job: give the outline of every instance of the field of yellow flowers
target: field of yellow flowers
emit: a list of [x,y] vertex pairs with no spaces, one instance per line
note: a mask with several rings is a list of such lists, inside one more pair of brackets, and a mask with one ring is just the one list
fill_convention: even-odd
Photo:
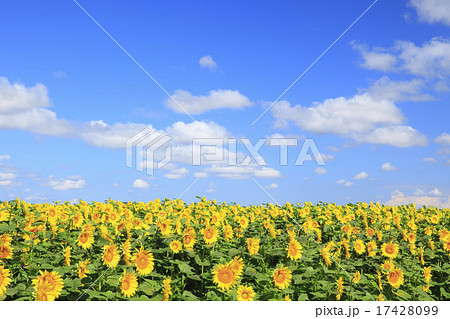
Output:
[[417,208],[413,205],[393,207],[370,203],[348,204],[344,206],[320,203],[248,206],[222,203],[199,198],[199,202],[187,204],[180,200],[156,200],[144,203],[114,201],[72,204],[67,203],[31,204],[19,200],[0,203],[0,300],[255,300],[450,300],[450,210],[430,207]]

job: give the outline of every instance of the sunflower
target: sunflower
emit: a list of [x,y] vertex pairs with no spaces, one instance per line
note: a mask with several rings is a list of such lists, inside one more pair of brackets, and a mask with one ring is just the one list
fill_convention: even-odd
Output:
[[46,300],[52,301],[59,297],[64,285],[61,277],[56,271],[48,272],[46,269],[44,272],[40,271],[40,275],[37,276],[37,278],[32,280],[35,290],[36,294],[36,298],[39,299],[39,294],[46,294]]
[[134,262],[137,269],[138,274],[145,276],[149,274],[153,271],[154,267],[154,258],[152,253],[146,250],[142,247],[140,249],[136,249],[137,252],[133,257],[132,261]]
[[429,266],[423,269],[425,282],[428,283],[429,283],[430,280],[432,276],[431,271],[432,271],[431,266]]
[[195,231],[193,228],[189,227],[187,229],[186,227],[185,233],[183,237],[183,241],[184,247],[188,250],[193,250],[193,248],[196,242],[196,238]]
[[236,277],[237,277],[234,272],[231,268],[229,264],[224,265],[220,264],[216,265],[218,266],[215,266],[212,272],[213,276],[213,282],[217,285],[219,289],[228,291],[231,288],[235,285],[236,281]]
[[218,237],[218,233],[216,228],[213,226],[207,226],[206,228],[202,230],[203,235],[204,239],[205,242],[208,246],[213,244],[217,241]]
[[364,242],[362,240],[358,239],[359,240],[356,240],[354,244],[354,248],[356,252],[356,253],[360,255],[364,253],[366,248],[365,247]]
[[103,264],[107,265],[110,268],[115,268],[117,265],[120,259],[117,246],[114,244],[110,245],[107,245],[103,247],[104,251],[103,258],[102,256],[103,262]]
[[171,277],[167,277],[163,282],[164,291],[163,294],[163,301],[168,301],[170,296],[171,294],[172,296],[171,285]]
[[383,296],[384,295],[380,293],[377,298],[378,301],[384,301],[385,300]]
[[7,244],[1,244],[0,247],[0,260],[5,259],[10,259],[12,258],[13,250],[9,243],[5,243]]
[[250,238],[248,238],[247,241],[247,247],[250,254],[251,255],[257,254],[259,250],[260,239]]
[[300,243],[296,240],[292,238],[290,241],[289,246],[285,249],[289,252],[288,253],[287,257],[291,259],[292,260],[297,260],[301,258],[302,256],[302,248],[303,248]]
[[387,276],[389,284],[394,288],[398,288],[399,286],[403,284],[404,280],[404,276],[402,270],[398,268],[395,268],[389,272]]
[[395,268],[395,266],[391,260],[388,260],[384,262],[381,266],[383,272],[388,273]]
[[83,249],[87,249],[91,247],[94,242],[94,237],[93,232],[89,231],[82,231],[77,241],[77,245],[81,246]]
[[375,235],[375,233],[374,229],[369,227],[369,228],[366,229],[366,236],[371,237]]
[[64,249],[64,253],[65,265],[70,266],[71,251],[72,247],[68,246]]
[[168,237],[173,233],[172,230],[172,224],[171,226],[172,221],[171,219],[167,219],[162,221],[159,223],[159,228],[162,235],[162,236],[167,237]]
[[240,285],[237,290],[237,301],[253,301],[254,296],[255,298],[255,293],[252,287],[250,286],[244,285]]
[[88,270],[87,269],[87,265],[89,264],[90,260],[91,259],[88,259],[80,263],[78,269],[78,277],[82,279],[83,278],[87,277],[87,274],[91,272]]
[[291,299],[289,294],[286,294],[284,298],[284,301],[292,301],[292,299]]
[[173,240],[170,244],[169,246],[172,251],[172,252],[177,253],[182,250],[182,245],[181,241],[177,240]]
[[382,278],[381,273],[378,271],[377,272],[378,286],[381,292],[383,289],[381,279],[382,281]]
[[369,257],[375,257],[376,255],[377,243],[376,245],[375,241],[370,241],[367,245],[367,252]]
[[0,265],[0,296],[3,296],[6,292],[6,287],[11,283],[10,272],[7,268],[6,270],[3,265]]
[[131,264],[131,243],[129,239],[127,239],[123,244],[122,246],[123,258],[126,264],[129,265]]
[[354,274],[352,282],[356,284],[360,281],[361,275],[359,271],[356,271]]
[[388,243],[384,243],[381,248],[383,257],[384,256],[393,259],[397,257],[399,250],[398,244],[390,242]]
[[290,270],[286,267],[284,267],[282,263],[281,266],[275,270],[274,274],[273,275],[273,279],[275,286],[282,290],[289,286],[290,283],[292,278],[292,274]]
[[233,236],[233,230],[231,225],[225,225],[223,229],[223,234],[226,241],[229,242],[230,240]]
[[240,276],[241,275],[243,271],[244,263],[241,257],[235,256],[234,259],[227,264],[231,268],[234,273],[236,277],[236,278]]
[[450,252],[450,239],[449,239],[443,243],[443,249],[448,252]]
[[129,297],[133,296],[136,292],[137,287],[138,285],[138,281],[136,275],[133,273],[127,273],[125,269],[122,278],[121,276],[120,283],[120,288],[122,293],[125,297]]
[[336,296],[336,300],[340,300],[344,289],[344,281],[342,277],[341,277],[336,281],[338,294]]

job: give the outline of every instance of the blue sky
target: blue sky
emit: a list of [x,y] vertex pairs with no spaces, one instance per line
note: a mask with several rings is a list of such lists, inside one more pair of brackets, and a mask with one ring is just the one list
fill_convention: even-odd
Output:
[[[199,196],[243,204],[274,202],[380,202],[394,205],[415,202],[420,205],[450,206],[450,4],[445,0],[378,1],[277,101],[280,95],[371,5],[373,1],[169,1],[34,1],[2,2],[0,12],[0,201],[20,197],[32,202],[75,201],[79,199],[101,201],[111,198],[124,201],[147,201],[157,198],[181,198],[189,203]],[[223,154],[234,154],[226,147],[231,139],[237,139],[237,163],[250,154],[240,141],[247,137],[254,145],[260,138],[296,138],[298,146],[288,146],[288,166],[280,165],[280,148],[266,144],[259,151],[267,166],[257,166],[254,157],[248,166],[228,164],[228,158],[215,163],[203,161],[201,166],[192,165],[192,139],[213,138],[225,141]],[[171,162],[151,175],[126,165],[126,140],[146,127],[170,135]],[[312,139],[325,160],[324,167],[308,160],[301,166],[293,165],[305,138]],[[92,16],[164,89],[158,86],[86,13]]]

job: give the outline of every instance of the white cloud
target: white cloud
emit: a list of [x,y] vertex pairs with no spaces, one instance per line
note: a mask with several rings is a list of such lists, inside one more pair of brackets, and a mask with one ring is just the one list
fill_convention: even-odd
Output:
[[424,146],[428,145],[428,141],[427,137],[413,128],[409,126],[392,126],[388,127],[383,127],[377,128],[373,131],[367,134],[355,134],[354,137],[357,141],[368,143],[389,145],[403,148],[417,146]]
[[335,182],[338,184],[340,184],[346,186],[344,187],[349,187],[353,185],[355,183],[348,181],[347,181],[344,179],[339,179],[339,180]]
[[443,197],[431,196],[421,195],[423,196],[418,196],[406,195],[398,190],[395,190],[391,195],[390,200],[385,204],[390,206],[405,205],[415,203],[419,207],[425,205],[425,206],[444,207],[450,208],[450,197],[449,195],[446,202]]
[[85,187],[86,183],[84,179],[80,176],[70,176],[67,178],[57,178],[53,176],[49,176],[48,181],[45,185],[50,187],[54,190],[64,191],[74,189],[81,189]]
[[334,155],[321,153],[321,155],[324,161],[327,162],[335,160],[335,159]]
[[6,187],[11,186],[12,182],[11,180],[3,180],[5,181],[0,180],[0,187]]
[[431,95],[422,93],[422,90],[425,86],[424,82],[420,79],[413,79],[409,81],[394,81],[390,80],[386,75],[375,82],[368,90],[369,94],[373,97],[377,99],[385,99],[393,101],[429,101],[434,99]]
[[171,179],[178,179],[185,178],[189,172],[190,171],[185,168],[183,167],[184,168],[175,169],[170,171],[170,173],[164,175],[166,178]]
[[250,179],[251,177],[262,178],[278,178],[282,177],[280,172],[272,168],[263,167],[259,168],[252,166],[225,166],[213,165],[206,168],[205,172],[224,178],[229,179]]
[[206,122],[200,121],[196,124],[195,122],[189,123],[185,123],[180,121],[174,123],[169,127],[166,128],[166,133],[171,137],[175,143],[187,144],[192,145],[193,139],[196,138],[198,139],[203,138],[203,139],[210,138],[226,139],[232,137],[231,133],[228,132],[226,128],[212,121]]
[[278,184],[274,183],[270,183],[272,184],[266,186],[265,188],[268,190],[278,189],[277,188],[279,187]]
[[433,141],[436,143],[442,144],[445,145],[450,145],[450,134],[444,132]]
[[195,178],[204,178],[208,177],[208,173],[204,172],[196,172],[193,174]]
[[417,189],[413,192],[414,196],[421,196],[425,195],[425,192],[421,189]]
[[450,1],[446,0],[410,0],[410,5],[412,5],[416,10],[420,20],[425,22],[432,23],[437,23],[439,22],[450,26]]
[[[200,114],[212,110],[225,108],[234,109],[242,109],[245,107],[252,106],[254,103],[250,101],[247,97],[243,95],[236,90],[222,90],[211,90],[207,96],[193,96],[190,92],[182,90],[176,90],[172,97],[166,100],[166,104],[169,108],[178,113],[184,113],[186,109],[189,114]],[[182,109],[179,104],[183,106]]]
[[112,186],[115,187],[119,187],[119,184],[117,183],[113,183]]
[[439,190],[438,188],[435,188],[429,192],[428,195],[431,196],[442,196],[442,194]]
[[299,105],[291,106],[289,102],[285,101],[277,102],[272,108],[272,115],[279,121],[286,123],[291,120],[299,127],[307,131],[318,134],[335,134],[344,137],[351,138],[363,143],[384,144],[400,147],[423,146],[427,145],[428,141],[426,136],[409,126],[403,125],[405,119],[400,110],[392,101],[376,99],[367,92],[362,94],[357,94],[350,98],[341,97],[333,99],[328,99],[321,103],[315,103],[310,107],[303,107]]
[[328,99],[321,103],[315,103],[310,107],[303,107],[299,105],[291,107],[289,102],[285,101],[277,102],[272,108],[272,112],[277,119],[288,120],[292,120],[295,124],[303,129],[314,133],[321,134],[329,133],[341,135],[346,135],[354,133],[364,133],[374,129],[379,125],[393,125],[400,124],[405,120],[400,111],[392,102],[383,100],[383,101],[374,100],[369,94],[365,93],[361,95],[356,95],[349,99],[342,97],[332,99]]
[[23,112],[15,113],[0,114],[0,129],[13,130],[18,129],[28,131],[34,133],[52,136],[70,136],[74,134],[76,130],[72,124],[66,120],[57,118],[56,113],[46,109],[40,108],[34,108]]
[[379,65],[371,62],[372,56],[360,50],[364,61],[361,66],[371,69],[375,69],[383,71],[402,71],[414,75],[424,77],[429,79],[436,78],[443,80],[450,74],[450,40],[443,38],[434,38],[420,46],[416,46],[413,42],[407,41],[397,41],[393,47],[389,48],[374,48],[372,53],[376,54],[383,52],[394,57],[388,68],[384,65]]
[[149,183],[141,179],[136,179],[133,183],[133,187],[135,188],[139,188],[144,189],[149,187],[150,186]]
[[152,129],[151,125],[131,123],[116,123],[112,126],[107,124],[101,120],[96,121],[91,121],[81,127],[78,133],[81,138],[89,144],[98,147],[105,147],[114,149],[121,148],[125,148],[127,140],[140,131],[146,128]]
[[326,169],[322,167],[319,167],[315,169],[315,173],[317,173],[319,175],[324,175],[328,172],[327,171]]
[[8,79],[4,77],[0,77],[0,114],[16,113],[39,107],[49,107],[50,105],[47,88],[38,82],[35,87],[26,87],[19,83],[11,84]]
[[433,164],[438,162],[437,161],[436,159],[431,157],[426,157],[428,158],[424,158],[421,160],[425,163]]
[[361,180],[365,179],[369,177],[369,174],[364,171],[361,172],[357,174],[357,175],[352,178],[356,180]]
[[385,163],[381,165],[381,169],[385,171],[398,171],[398,168],[393,165],[392,163],[388,162]]
[[0,155],[0,160],[10,160],[10,155]]
[[199,63],[200,67],[203,68],[207,68],[212,71],[217,69],[217,64],[210,55],[207,55],[200,58]]
[[397,59],[393,54],[387,53],[384,48],[373,48],[372,51],[369,51],[368,47],[364,45],[358,44],[355,42],[353,42],[353,47],[360,52],[364,60],[361,64],[361,66],[368,69],[372,69],[384,71],[391,71],[396,63]]

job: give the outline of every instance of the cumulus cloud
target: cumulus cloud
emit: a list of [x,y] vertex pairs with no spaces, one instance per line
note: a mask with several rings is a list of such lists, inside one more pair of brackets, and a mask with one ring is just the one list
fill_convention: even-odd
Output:
[[150,186],[149,183],[141,179],[136,179],[133,183],[133,187],[136,188],[144,189],[149,187]]
[[399,147],[426,146],[428,142],[426,136],[409,126],[403,124],[405,119],[400,110],[391,100],[374,98],[370,93],[366,92],[361,94],[357,94],[350,98],[340,97],[332,99],[328,99],[320,103],[315,103],[309,107],[304,107],[300,105],[293,106],[287,101],[278,101],[272,108],[272,113],[276,120],[286,124],[289,121],[293,121],[295,125],[307,131],[318,134],[335,134],[342,137],[351,138],[363,143],[384,144]]
[[[245,107],[252,106],[254,103],[250,101],[247,96],[242,95],[238,90],[222,90],[211,90],[208,95],[204,96],[203,95],[197,96],[192,95],[190,92],[182,90],[176,90],[172,97],[166,100],[166,104],[169,108],[178,113],[183,113],[186,111],[190,114],[200,114],[211,110],[227,108],[228,109],[242,109]],[[181,104],[183,108],[180,107]]]
[[50,107],[50,101],[47,88],[42,84],[38,83],[33,87],[26,87],[22,84],[16,83],[11,84],[8,79],[4,77],[0,77],[0,114],[16,113],[39,107]]
[[398,171],[398,168],[393,165],[392,163],[388,162],[381,164],[381,169],[385,171]]
[[167,178],[170,179],[178,179],[185,178],[189,172],[190,171],[185,168],[184,167],[182,168],[172,170],[167,174],[163,175]]
[[386,203],[386,205],[394,206],[411,204],[412,203],[416,204],[416,206],[424,206],[445,207],[450,208],[450,195],[447,198],[435,196],[419,195],[407,195],[398,190],[396,190],[391,194],[391,198]]
[[[409,41],[397,41],[393,47],[389,48],[373,48],[372,51],[362,51],[359,46],[354,46],[360,52],[364,61],[361,64],[361,66],[369,69],[376,69],[382,71],[387,71],[404,72],[429,79],[436,78],[443,80],[450,74],[450,39],[440,38],[436,37],[427,42],[423,43],[420,47]],[[377,62],[379,54],[384,54],[390,56],[389,64],[384,65]]]
[[126,141],[140,131],[146,128],[152,129],[151,125],[131,123],[116,123],[112,125],[107,124],[101,120],[96,121],[91,121],[83,125],[78,133],[80,137],[90,145],[114,149],[126,147]]
[[315,173],[319,175],[324,175],[328,172],[327,171],[326,169],[322,167],[319,167],[315,169]]
[[85,187],[86,183],[84,179],[80,176],[70,176],[67,178],[57,178],[53,176],[49,176],[48,181],[48,182],[44,185],[49,186],[54,190],[63,191],[74,189],[81,189]]
[[393,101],[427,101],[435,99],[431,95],[427,94],[423,94],[422,91],[425,87],[424,81],[420,79],[413,79],[409,81],[394,81],[390,80],[386,75],[378,80],[367,90],[371,96],[377,99],[385,99]]
[[438,188],[435,188],[429,192],[428,195],[431,196],[442,196],[442,194],[439,190]]
[[274,183],[272,183],[270,184],[265,187],[267,190],[271,190],[276,189],[279,187],[278,184]]
[[199,64],[201,68],[207,68],[212,71],[216,70],[217,68],[217,64],[210,55],[206,55],[206,56],[201,57],[199,61]]
[[352,178],[356,180],[361,180],[365,179],[369,177],[369,174],[364,171],[363,171],[359,173]]
[[193,139],[202,139],[211,138],[226,139],[232,136],[226,128],[212,121],[206,122],[200,121],[196,124],[195,122],[189,123],[185,123],[180,121],[174,123],[169,127],[166,128],[166,133],[173,138],[174,143],[188,144],[192,145]]
[[446,145],[450,145],[450,134],[444,132],[434,140],[434,142],[439,144]]
[[385,49],[377,47],[372,49],[371,52],[366,45],[358,44],[355,42],[353,42],[354,49],[358,50],[362,56],[364,60],[361,64],[362,67],[373,70],[388,71],[392,71],[394,68],[394,66],[397,62],[397,58],[393,54],[387,53]]
[[10,160],[10,155],[0,155],[0,161],[3,160]]
[[211,183],[207,189],[206,188],[206,193],[215,193],[217,191],[217,187],[214,187],[214,183]]
[[442,23],[446,25],[450,26],[450,1],[446,0],[410,0],[410,4],[416,11],[420,20],[425,22],[432,23]]
[[351,186],[355,183],[348,181],[347,181],[344,179],[339,179],[339,180],[335,182],[338,184],[340,184],[346,187],[350,187]]

